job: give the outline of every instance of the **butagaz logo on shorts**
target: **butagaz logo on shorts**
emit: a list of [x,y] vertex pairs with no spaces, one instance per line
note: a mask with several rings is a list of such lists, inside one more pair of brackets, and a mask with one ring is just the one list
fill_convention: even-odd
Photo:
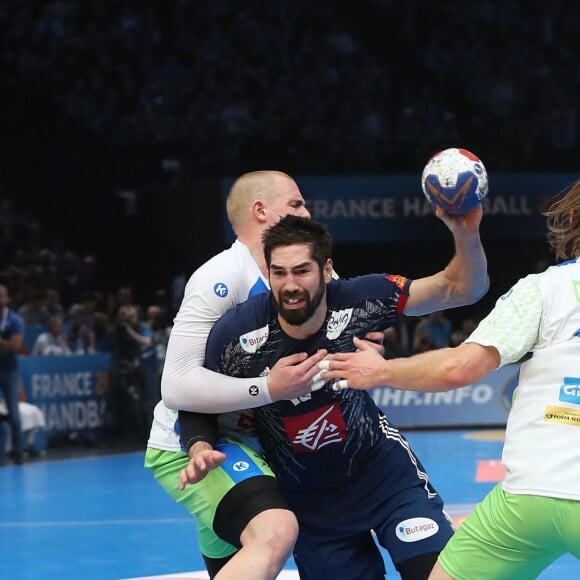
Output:
[[349,323],[354,309],[350,308],[342,310],[330,312],[326,332],[327,338],[331,340],[338,338]]
[[405,520],[396,525],[396,535],[399,540],[407,543],[419,541],[434,535],[439,531],[439,526],[435,521],[429,518],[422,517],[418,517]]
[[243,350],[249,353],[255,353],[258,349],[267,339],[269,335],[269,327],[265,325],[265,327],[252,331],[240,336],[239,340]]

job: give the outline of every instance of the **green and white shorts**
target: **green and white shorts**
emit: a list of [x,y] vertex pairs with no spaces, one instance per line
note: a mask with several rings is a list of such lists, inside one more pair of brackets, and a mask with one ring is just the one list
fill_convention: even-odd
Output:
[[565,553],[570,553],[580,559],[580,501],[505,493],[500,482],[461,525],[439,556],[439,563],[455,580],[534,579],[552,562]]
[[287,502],[278,488],[276,478],[260,453],[243,444],[231,439],[220,439],[215,448],[225,453],[227,458],[219,468],[212,470],[200,483],[187,485],[184,491],[179,489],[180,471],[187,466],[190,457],[183,451],[167,451],[148,447],[145,456],[145,467],[150,468],[156,480],[175,501],[183,505],[196,520],[200,549],[205,556],[211,558],[225,558],[235,553],[240,546],[239,541],[240,533],[254,516],[268,509],[289,509]]

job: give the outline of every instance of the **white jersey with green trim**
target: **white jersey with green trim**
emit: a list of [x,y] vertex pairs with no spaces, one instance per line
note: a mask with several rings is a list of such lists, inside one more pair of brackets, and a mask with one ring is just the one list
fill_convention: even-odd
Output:
[[507,492],[580,500],[578,469],[580,462],[580,257],[549,268],[543,273],[526,276],[497,301],[494,309],[466,341],[497,347],[501,357],[501,365],[517,361],[530,351],[533,356],[521,363],[516,392],[508,418],[502,460],[507,471],[502,488]]
[[[214,323],[229,309],[255,295],[269,290],[268,280],[263,276],[247,247],[237,239],[231,247],[210,259],[194,272],[187,283],[180,308],[175,318],[168,346],[164,369],[164,379],[177,389],[186,389],[193,385],[199,390],[184,395],[205,397],[218,403],[220,396],[219,387],[202,373],[207,338]],[[167,407],[162,401],[155,408],[148,446],[158,449],[176,451],[181,449],[177,428],[177,411]],[[222,432],[233,429],[253,435],[253,414],[251,410],[220,414],[219,427]],[[267,389],[262,389],[265,394],[261,403],[270,402]],[[221,383],[227,382],[229,378],[223,376]]]

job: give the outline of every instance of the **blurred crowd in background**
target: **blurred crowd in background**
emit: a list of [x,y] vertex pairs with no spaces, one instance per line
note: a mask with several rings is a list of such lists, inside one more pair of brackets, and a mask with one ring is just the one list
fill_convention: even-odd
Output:
[[[91,186],[98,182],[105,204],[114,202],[119,189],[128,184],[145,187],[156,177],[152,169],[168,158],[190,175],[234,175],[250,169],[275,168],[295,174],[418,172],[433,152],[451,146],[464,146],[480,155],[490,172],[570,170],[576,168],[578,145],[577,95],[580,91],[580,65],[575,48],[580,22],[580,4],[565,0],[539,1],[443,0],[439,2],[364,0],[354,3],[255,0],[239,3],[222,0],[171,1],[107,0],[83,3],[72,0],[6,0],[0,4],[0,39],[3,74],[0,83],[6,105],[2,113],[0,197],[0,282],[9,288],[13,307],[21,313],[29,330],[23,355],[113,353],[115,386],[140,402],[133,432],[144,441],[153,404],[157,400],[164,349],[185,278],[159,280],[159,289],[145,296],[131,283],[131,264],[123,265],[128,274],[115,286],[96,275],[99,257],[64,239],[67,228],[87,229],[86,223],[74,223],[75,204],[96,203]],[[387,356],[408,354],[460,342],[476,324],[477,319],[449,320],[444,312],[393,329],[386,334]],[[35,209],[35,198],[53,206],[71,222],[58,232]],[[99,223],[94,226],[105,242],[115,228]],[[128,334],[128,326],[141,338]]]
[[580,21],[580,4],[568,0],[539,1],[442,0],[438,2],[365,0],[353,3],[254,0],[241,4],[219,0],[173,1],[103,0],[83,4],[72,0],[5,0],[0,9],[4,85],[27,85],[50,101],[62,119],[62,137],[67,138],[67,127],[80,126],[106,144],[121,151],[135,147],[184,160],[191,172],[236,173],[259,160],[262,166],[282,166],[295,172],[350,172],[419,169],[433,152],[449,143],[467,143],[495,170],[568,168],[579,145],[576,97],[580,88],[580,65],[574,48]]

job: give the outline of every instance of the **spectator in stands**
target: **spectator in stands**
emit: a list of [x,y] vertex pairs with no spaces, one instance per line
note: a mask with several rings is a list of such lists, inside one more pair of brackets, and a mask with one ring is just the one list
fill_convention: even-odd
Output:
[[106,313],[98,311],[94,313],[93,320],[94,349],[98,353],[113,353],[113,340],[110,325],[109,318]]
[[447,317],[444,311],[438,311],[429,314],[420,321],[415,327],[413,341],[413,348],[414,352],[424,352],[425,350],[432,349],[442,348],[450,345],[452,329],[452,323]]
[[448,346],[456,346],[463,342],[475,329],[478,323],[476,319],[471,317],[467,317],[461,321],[459,328],[456,328],[452,331],[450,345]]
[[71,305],[68,311],[68,322],[71,326],[75,324],[82,323],[91,328],[93,325],[93,319],[94,313],[99,306],[102,298],[102,294],[95,290],[88,290],[82,293],[80,302]]
[[429,351],[433,349],[430,335],[424,327],[420,327],[418,322],[413,332],[412,347],[412,354]]
[[0,390],[5,399],[11,428],[12,446],[11,455],[16,463],[23,463],[24,459],[23,446],[21,431],[21,418],[18,404],[19,398],[20,383],[17,364],[17,356],[22,347],[25,328],[24,320],[20,315],[9,307],[10,301],[9,291],[6,286],[0,284]]
[[35,340],[31,354],[34,356],[67,356],[72,354],[64,330],[64,325],[60,316],[52,316],[47,323],[47,331],[40,334]]
[[140,320],[138,307],[132,304],[125,304],[119,308],[113,339],[114,351],[113,369],[115,386],[117,394],[118,417],[123,419],[119,425],[124,436],[130,439],[138,441],[144,441],[151,418],[148,411],[149,401],[152,396],[150,390],[152,382],[151,377],[151,369],[155,368],[156,360],[151,329]]
[[19,308],[19,313],[22,317],[26,326],[28,327],[38,325],[46,325],[49,317],[46,310],[47,295],[45,290],[36,290],[31,293],[29,300]]
[[115,294],[115,302],[117,310],[124,306],[129,306],[133,305],[133,287],[124,285],[118,288]]
[[60,291],[56,288],[48,288],[46,291],[46,301],[45,310],[48,317],[57,316],[61,317],[64,321],[65,312],[61,300]]
[[170,332],[171,326],[169,325],[167,313],[159,305],[150,305],[147,310],[146,322],[152,332],[153,343],[156,350],[156,355],[159,366],[159,375],[160,377],[162,368]]
[[75,322],[71,327],[71,329],[68,338],[69,347],[73,355],[86,355],[95,353],[94,338],[94,334],[91,328],[85,322]]
[[145,386],[144,391],[144,403],[146,416],[151,420],[154,407],[161,399],[161,378],[170,331],[166,312],[159,305],[153,303],[147,309],[146,323],[152,331],[152,345],[155,356],[151,359],[142,357],[143,377]]

